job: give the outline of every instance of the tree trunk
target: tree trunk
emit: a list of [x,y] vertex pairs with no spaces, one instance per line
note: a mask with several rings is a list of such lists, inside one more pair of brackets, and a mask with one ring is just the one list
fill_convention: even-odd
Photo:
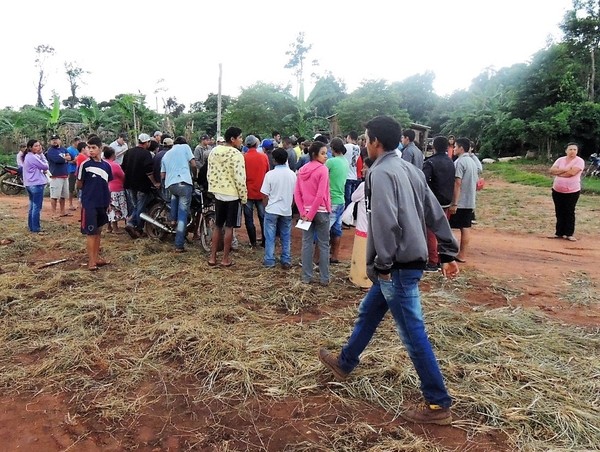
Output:
[[36,106],[39,107],[45,107],[42,96],[41,92],[44,85],[43,80],[44,73],[43,70],[40,70],[38,83],[37,90],[37,99]]
[[591,59],[590,78],[589,97],[589,101],[594,102],[595,100],[595,71],[596,73],[595,64],[595,50],[596,50],[594,46],[590,49]]

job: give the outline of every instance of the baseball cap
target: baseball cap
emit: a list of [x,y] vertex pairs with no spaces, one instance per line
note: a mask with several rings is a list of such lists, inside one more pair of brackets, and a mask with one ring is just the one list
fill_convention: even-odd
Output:
[[257,145],[258,145],[259,141],[257,137],[253,135],[248,135],[245,140],[245,145],[249,147],[253,147]]
[[151,140],[151,138],[148,134],[144,133],[143,133],[138,136],[138,141],[141,143],[145,143]]
[[273,140],[269,139],[265,139],[264,141],[263,139],[262,146],[263,148],[268,150],[269,149],[273,149],[274,145]]
[[163,145],[166,146],[173,146],[174,144],[174,142],[172,138],[165,138],[163,141]]
[[205,134],[201,136],[200,139],[202,140],[206,140],[210,139],[210,136]]
[[218,136],[217,141],[218,142],[225,142],[225,140],[223,136]]
[[52,140],[56,139],[60,139],[59,135],[55,134],[54,134],[49,138]]
[[158,131],[156,131],[153,135],[154,137],[161,136],[162,136],[162,132]]

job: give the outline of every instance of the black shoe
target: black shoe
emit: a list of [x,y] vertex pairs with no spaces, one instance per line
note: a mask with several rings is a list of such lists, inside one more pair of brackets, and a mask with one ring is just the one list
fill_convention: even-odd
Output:
[[440,270],[440,268],[439,264],[436,265],[428,263],[427,264],[424,270],[426,272],[436,272]]

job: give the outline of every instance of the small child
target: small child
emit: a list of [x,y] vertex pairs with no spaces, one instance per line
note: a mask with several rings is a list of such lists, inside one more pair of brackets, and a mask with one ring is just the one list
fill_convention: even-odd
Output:
[[100,137],[94,136],[88,140],[87,145],[89,152],[89,159],[79,165],[77,175],[77,188],[81,190],[81,233],[87,236],[88,270],[93,271],[110,263],[99,258],[101,232],[102,226],[108,223],[107,211],[110,205],[111,198],[108,184],[113,178],[110,165],[101,159],[102,143]]
[[291,241],[292,219],[292,206],[294,190],[296,182],[296,175],[287,165],[288,153],[282,148],[276,148],[272,154],[275,165],[274,169],[267,172],[260,190],[263,195],[263,201],[267,201],[264,220],[265,252],[263,263],[265,267],[271,268],[275,266],[275,247],[276,231],[279,231],[281,243],[281,267],[286,270],[291,269]]

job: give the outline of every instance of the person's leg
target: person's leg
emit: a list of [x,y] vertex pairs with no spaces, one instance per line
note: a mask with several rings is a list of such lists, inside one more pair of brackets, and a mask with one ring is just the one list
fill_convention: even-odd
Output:
[[55,216],[57,212],[57,202],[60,195],[59,187],[58,187],[56,178],[52,178],[50,181],[49,186],[50,190],[51,206],[52,215]]
[[184,249],[184,247],[187,229],[188,215],[193,187],[190,185],[184,184],[186,185],[180,185],[178,189],[178,195],[172,197],[177,199],[177,221],[175,241],[175,245],[176,249]]
[[565,209],[564,194],[552,190],[552,198],[554,203],[556,220],[555,232],[555,236],[560,237],[567,235],[565,231]]
[[140,218],[141,213],[145,211],[148,203],[150,199],[150,193],[138,192],[137,197],[138,202],[136,211],[137,223],[137,228],[141,232],[145,222]]
[[86,245],[88,257],[88,269],[92,269],[96,267],[97,256],[95,252],[96,248],[96,243],[94,235],[87,235],[86,241]]
[[261,230],[261,241],[260,245],[264,247],[265,238],[264,231],[264,225],[265,207],[262,201],[258,200],[256,203],[257,213]]
[[292,220],[292,216],[278,216],[278,224],[280,232],[281,248],[281,262],[282,266],[291,266],[291,238]]
[[74,196],[75,190],[76,177],[75,173],[69,173],[69,178],[68,176],[69,184],[69,195],[68,199],[69,203],[69,208],[70,210],[74,210],[76,209],[73,203]]
[[66,214],[65,205],[65,198],[61,197],[59,200],[59,207],[60,215],[63,216]]
[[420,386],[424,399],[430,404],[445,408],[451,407],[452,401],[446,389],[440,369],[426,332],[423,318],[418,284],[422,276],[422,270],[393,270],[391,282],[384,282],[381,286],[382,293],[394,318],[398,332],[419,377],[420,381]]
[[254,207],[255,201],[253,200],[247,200],[247,203],[243,206],[243,210],[246,228],[251,247],[252,246],[254,247],[257,245],[256,240],[256,229],[254,224],[254,220],[253,216],[254,210],[253,205]]
[[313,222],[316,231],[319,250],[319,266],[320,280],[321,284],[329,284],[330,275],[329,274],[329,257],[330,251],[329,238],[330,240],[329,226],[330,222],[328,213],[319,212],[315,216]]
[[379,324],[388,310],[388,306],[380,288],[379,282],[375,282],[369,290],[361,302],[358,308],[358,315],[352,332],[347,342],[342,349],[338,361],[339,365],[344,372],[349,373],[359,364],[361,354],[367,346],[371,339]]
[[427,227],[427,237],[428,259],[428,264],[432,266],[437,266],[439,263],[439,257],[437,247],[437,239],[434,233]]
[[308,230],[302,230],[302,252],[301,256],[302,268],[302,282],[306,283],[310,283],[312,279],[313,275],[313,260],[314,240],[313,233],[315,229],[314,219]]
[[42,211],[44,195],[44,185],[38,185],[33,187],[33,200],[32,223],[33,230],[31,231],[38,232],[41,230],[40,216]]
[[352,187],[352,181],[348,179],[347,179],[345,183],[344,192],[344,202],[345,200],[344,208],[348,206],[349,205],[351,201]]
[[565,217],[564,234],[568,237],[573,237],[575,229],[575,209],[579,198],[580,192],[566,194],[565,199]]
[[57,211],[57,202],[58,200],[54,198],[51,198],[51,210],[53,215],[56,215]]
[[231,249],[233,237],[233,227],[225,226],[224,239],[224,243],[223,258],[221,262],[222,265],[226,266],[230,265],[232,261],[229,256]]
[[136,214],[138,207],[138,191],[133,189],[127,189],[127,199],[131,205],[130,216],[126,224],[132,227],[137,228],[138,223],[138,219],[136,218]]
[[35,230],[33,224],[34,202],[33,187],[31,186],[26,186],[26,190],[28,195],[29,202],[28,217],[28,228],[30,232],[35,232]]
[[267,213],[265,213],[264,222],[264,229],[265,240],[264,245],[265,249],[263,261],[263,265],[267,267],[274,267],[276,263],[274,255],[275,249],[275,232],[277,227],[278,215]]
[[212,236],[211,241],[211,247],[209,261],[208,260],[209,265],[216,265],[217,253],[218,248],[221,241],[222,235],[222,228],[217,226],[213,228]]
[[465,227],[460,229],[461,235],[459,252],[457,255],[458,259],[464,260],[466,259],[466,255],[470,241],[471,235],[471,227]]

